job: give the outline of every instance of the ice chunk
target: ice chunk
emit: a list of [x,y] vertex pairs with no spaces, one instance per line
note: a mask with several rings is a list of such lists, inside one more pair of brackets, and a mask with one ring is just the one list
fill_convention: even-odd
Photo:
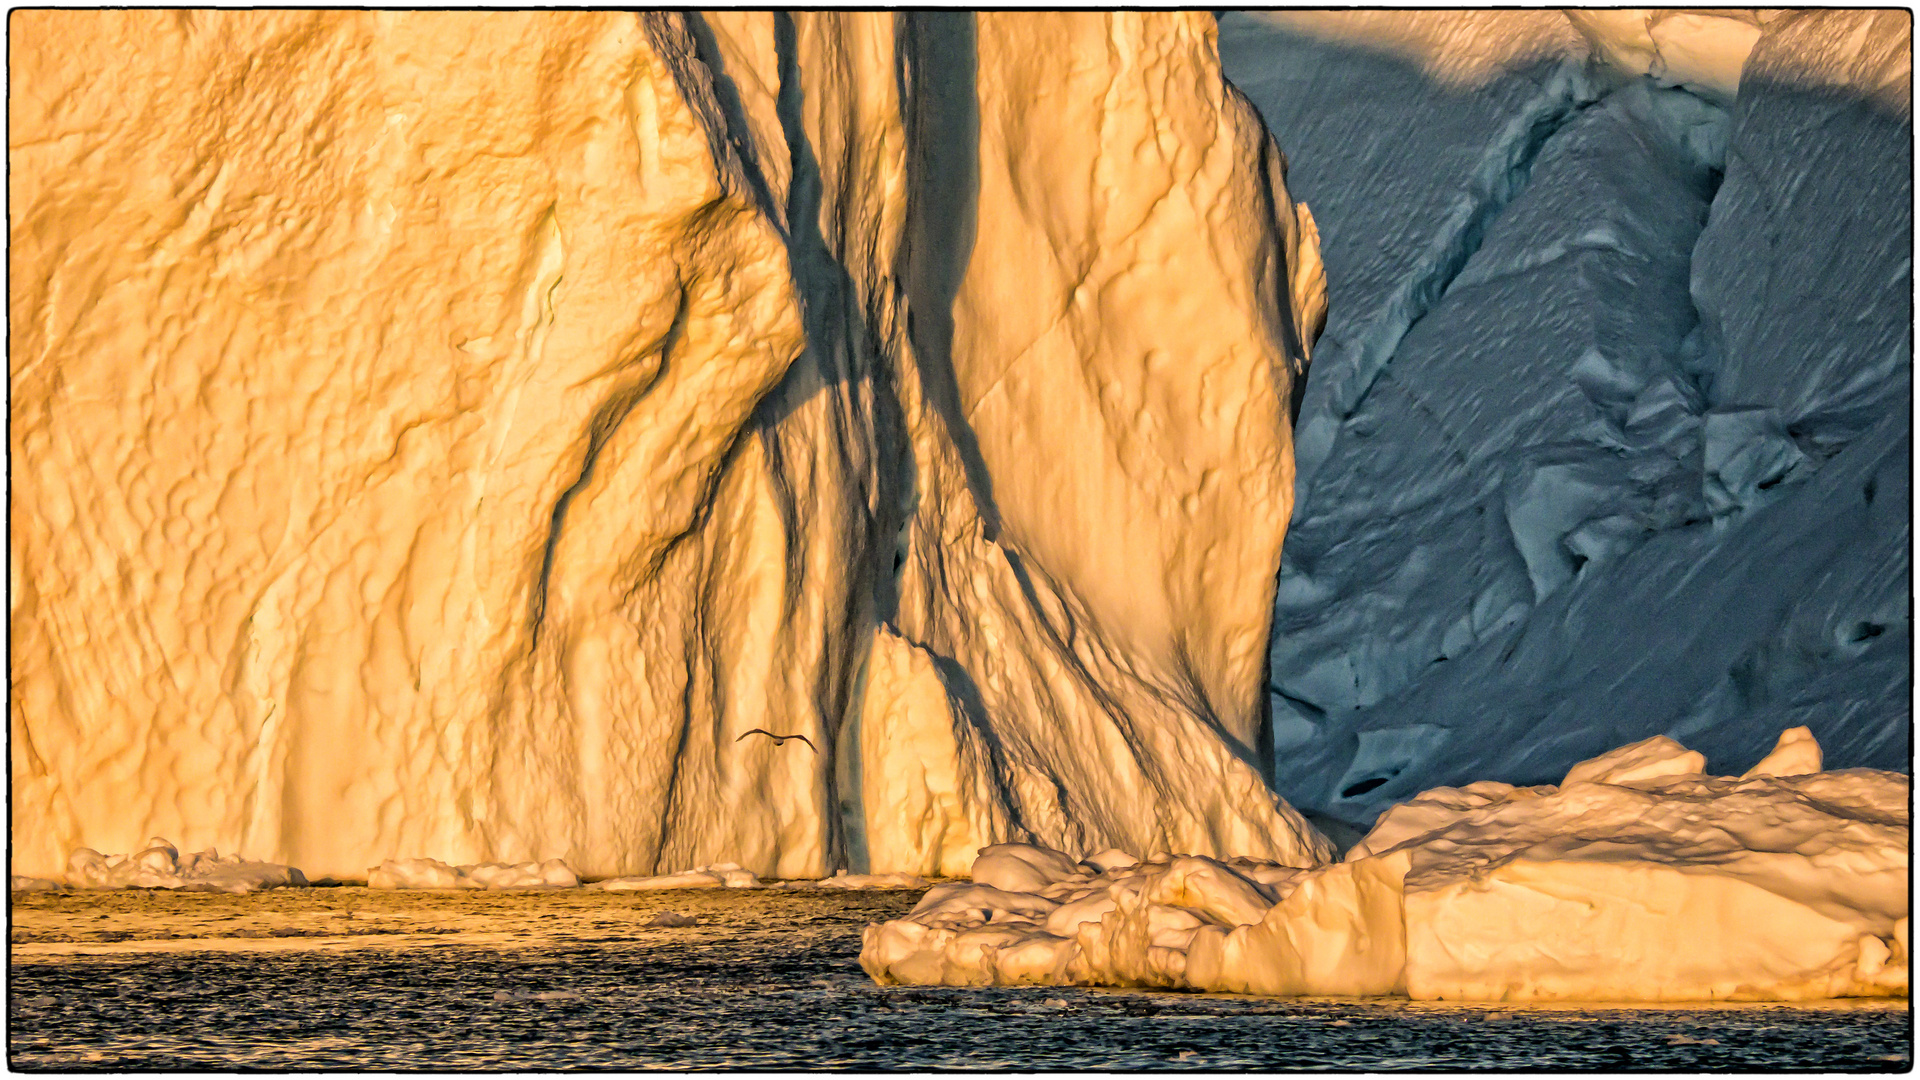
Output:
[[1081,861],[1083,865],[1090,868],[1097,873],[1129,866],[1136,864],[1139,860],[1129,853],[1110,848],[1088,856]]
[[380,865],[368,870],[368,886],[375,889],[495,889],[518,888],[571,888],[581,884],[578,875],[561,859],[513,864],[491,863],[454,866],[429,858],[385,859]]
[[459,868],[469,880],[484,888],[551,887],[573,887],[581,884],[578,875],[562,860],[550,859],[537,863],[509,864],[485,864]]
[[1059,852],[1029,844],[1014,843],[988,846],[980,851],[972,869],[972,878],[976,883],[1012,892],[1041,892],[1051,885],[1083,873],[1078,863]]
[[758,888],[762,884],[757,876],[732,862],[695,868],[665,875],[619,877],[600,880],[589,885],[589,889],[609,891],[642,891],[689,888]]
[[1194,987],[1233,992],[1285,995],[1377,996],[1405,993],[1406,950],[1399,915],[1408,856],[1400,854],[1344,864],[1307,874],[1298,887],[1256,923],[1228,931],[1198,934],[1188,966],[1188,980]]
[[367,870],[369,888],[376,889],[454,889],[466,886],[464,879],[456,867],[428,858],[385,859],[380,865]]
[[1783,730],[1773,750],[1764,758],[1743,774],[1743,778],[1767,776],[1795,776],[1821,772],[1823,760],[1822,750],[1808,727],[1800,726]]
[[1231,927],[1260,922],[1275,901],[1269,892],[1228,864],[1205,858],[1179,856],[1171,859],[1164,872],[1155,875],[1145,896],[1154,904],[1186,909],[1202,916],[1211,923]]
[[76,849],[69,858],[66,882],[80,888],[155,888],[244,893],[280,887],[307,887],[308,881],[299,869],[279,864],[246,860],[237,856],[223,856],[213,849],[181,855],[172,843],[159,837],[150,839],[144,848],[130,855],[106,856],[90,848]]
[[1705,771],[1705,756],[1699,752],[1688,750],[1678,742],[1665,736],[1654,736],[1574,765],[1567,773],[1562,786],[1584,783],[1627,784],[1666,777],[1700,774]]
[[1107,889],[1086,889],[1074,893],[1056,908],[1045,914],[1043,929],[1051,935],[1064,939],[1074,939],[1080,926],[1087,923],[1098,923],[1116,907],[1115,893]]
[[1713,777],[1689,769],[1699,757],[1671,740],[1654,738],[1583,764],[1565,787],[1520,788],[1489,782],[1427,792],[1391,810],[1340,865],[1287,871],[1285,886],[1269,893],[1235,866],[1202,857],[1162,857],[1051,887],[1047,896],[963,884],[935,888],[906,918],[870,926],[864,936],[861,963],[876,981],[968,985],[1033,983],[1167,987],[1290,995],[1407,995],[1428,1000],[1795,1000],[1843,995],[1902,995],[1908,984],[1910,781],[1896,774],[1861,769],[1787,777]]

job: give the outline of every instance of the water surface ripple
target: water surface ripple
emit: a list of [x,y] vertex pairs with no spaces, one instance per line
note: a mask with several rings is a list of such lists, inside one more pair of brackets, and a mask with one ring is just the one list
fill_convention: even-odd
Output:
[[[221,1069],[510,1070],[780,1068],[1030,1070],[1756,1070],[1891,1071],[1909,1068],[1914,1030],[1906,1002],[1692,1008],[1552,1007],[1315,1000],[1050,988],[876,987],[856,966],[861,926],[906,911],[918,895],[693,891],[666,893],[372,893],[362,889],[315,889],[239,898],[150,893],[15,897],[9,1007],[9,1062],[19,1070]],[[690,927],[647,927],[663,911],[699,919]]]

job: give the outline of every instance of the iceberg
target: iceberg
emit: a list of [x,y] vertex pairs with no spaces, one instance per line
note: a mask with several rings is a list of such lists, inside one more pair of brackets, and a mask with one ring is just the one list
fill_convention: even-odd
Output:
[[1313,864],[1332,849],[1271,787],[1263,673],[1275,575],[1293,491],[1287,403],[1303,377],[1325,300],[1312,216],[1290,196],[1280,150],[1221,70],[1207,13],[47,11],[13,23],[11,310],[13,872],[48,875],[80,838],[129,824],[352,878],[389,852],[439,852],[449,869],[396,859],[391,879],[461,883],[460,867],[565,864],[590,878],[649,877],[728,862],[764,878],[960,873],[980,845],[1026,839],[1084,850],[1161,846]]
[[1818,771],[1818,746],[1801,728],[1783,733],[1775,751],[1741,778],[1705,774],[1700,754],[1659,736],[1577,764],[1559,784],[1521,787],[1491,781],[1431,790],[1392,808],[1341,862],[1308,870],[1264,862],[1162,854],[1100,867],[1054,851],[1012,845],[983,850],[974,881],[935,886],[906,918],[867,927],[861,966],[881,984],[1137,986],[1297,996],[1405,996],[1421,1000],[1530,1001],[1747,1001],[1907,995],[1910,963],[1910,778],[1878,770]]
[[300,869],[275,863],[248,860],[232,855],[223,856],[215,849],[181,854],[171,842],[155,836],[137,853],[107,856],[91,848],[77,848],[68,859],[66,883],[76,888],[99,889],[147,888],[234,893],[247,893],[282,887],[305,887],[310,883]]
[[[1683,926],[1716,903],[1802,930],[1803,946],[1715,939],[1701,968],[1648,966],[1645,994],[1879,993],[1905,972],[1905,922],[1803,889],[1801,852],[1705,844],[1722,821],[1762,806],[1856,878],[1885,864],[1882,766],[1907,765],[1910,710],[1911,25],[1899,12],[1709,12],[784,12],[24,11],[11,24],[11,776],[15,879],[50,881],[83,838],[131,827],[209,849],[77,858],[74,881],[239,883],[356,876],[386,852],[437,852],[364,871],[384,887],[901,887],[944,877],[930,915],[874,954],[944,978],[1122,978],[1142,983],[1548,996],[1613,985],[1591,926],[1510,958],[1515,986],[1472,983],[1478,922],[1554,895],[1658,895]],[[1302,808],[1347,840],[1431,819],[1432,831],[1343,860]],[[1705,776],[1704,760],[1756,760],[1781,728],[1806,728],[1741,779]],[[1472,889],[1436,854],[1465,844],[1499,865]],[[1633,857],[1560,847],[1578,819]]]

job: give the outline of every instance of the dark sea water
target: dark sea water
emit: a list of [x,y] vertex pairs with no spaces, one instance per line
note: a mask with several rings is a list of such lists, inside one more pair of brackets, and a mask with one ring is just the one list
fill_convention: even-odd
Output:
[[[374,893],[361,889],[314,889],[241,897],[140,893],[15,897],[8,1003],[9,1063],[18,1070],[862,1069],[1073,1070],[1723,1070],[1908,1071],[1914,1040],[1907,1002],[1663,1009],[1598,1006],[1541,1007],[1283,999],[1049,988],[915,988],[875,986],[856,965],[861,926],[906,911],[918,894],[694,891],[663,893]],[[699,920],[687,928],[646,926],[665,911]]]

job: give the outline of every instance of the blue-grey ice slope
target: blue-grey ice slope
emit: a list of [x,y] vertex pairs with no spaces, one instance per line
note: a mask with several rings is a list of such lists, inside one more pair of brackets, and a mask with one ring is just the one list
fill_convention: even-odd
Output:
[[1828,768],[1910,766],[1911,23],[1905,12],[1796,12],[1767,19],[1729,111],[1685,91],[1601,70],[1557,12],[1225,14],[1219,36],[1226,75],[1254,101],[1291,161],[1288,184],[1318,218],[1331,309],[1299,409],[1300,486],[1282,567],[1271,650],[1277,788],[1296,805],[1363,825],[1384,806],[1432,786],[1481,780],[1555,783],[1572,763],[1630,740],[1667,732],[1735,770],[1762,756],[1783,727],[1806,723],[1826,749]]

